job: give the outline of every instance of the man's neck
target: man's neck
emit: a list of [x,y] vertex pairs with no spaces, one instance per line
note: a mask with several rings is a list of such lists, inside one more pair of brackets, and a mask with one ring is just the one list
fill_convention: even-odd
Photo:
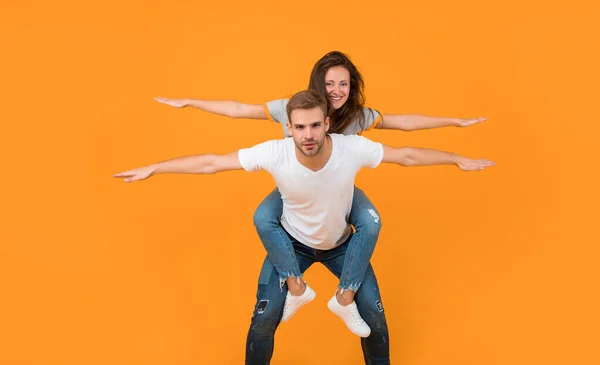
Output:
[[307,157],[301,152],[297,149],[295,150],[296,156],[298,160],[302,165],[311,170],[317,171],[324,167],[328,162],[332,152],[332,146],[333,144],[330,136],[327,134],[323,145],[318,154],[312,157]]

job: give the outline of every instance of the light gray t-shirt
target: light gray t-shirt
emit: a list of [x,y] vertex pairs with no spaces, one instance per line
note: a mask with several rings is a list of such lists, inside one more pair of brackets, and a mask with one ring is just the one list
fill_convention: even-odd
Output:
[[[287,127],[288,119],[286,108],[289,99],[279,99],[271,101],[264,104],[265,112],[270,120],[281,124],[285,138],[291,136]],[[364,130],[369,130],[375,127],[381,121],[382,117],[377,111],[370,108],[364,107],[363,112],[365,116],[365,123]],[[341,134],[350,135],[361,134],[362,130],[357,120],[349,125]]]

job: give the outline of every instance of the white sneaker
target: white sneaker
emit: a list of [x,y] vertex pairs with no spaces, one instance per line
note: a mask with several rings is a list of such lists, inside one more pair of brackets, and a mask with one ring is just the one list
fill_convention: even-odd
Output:
[[337,300],[335,295],[328,301],[328,308],[335,314],[342,319],[350,331],[356,335],[366,338],[370,335],[371,331],[370,327],[366,323],[361,317],[356,305],[355,301],[346,306],[342,306]]
[[281,322],[285,322],[289,320],[295,312],[299,309],[304,305],[312,301],[316,296],[315,291],[306,284],[306,288],[303,294],[296,296],[292,295],[288,290],[286,297]]

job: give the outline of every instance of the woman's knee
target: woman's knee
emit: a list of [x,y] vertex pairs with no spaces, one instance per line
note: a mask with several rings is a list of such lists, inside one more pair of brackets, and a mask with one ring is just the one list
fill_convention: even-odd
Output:
[[254,224],[257,229],[268,229],[279,225],[279,221],[282,213],[282,205],[281,196],[278,191],[279,190],[275,190],[265,198],[257,208],[254,213],[253,220]]
[[373,208],[366,208],[360,207],[358,212],[353,212],[354,218],[354,222],[352,222],[355,227],[357,231],[360,231],[362,235],[376,239],[379,235],[381,228],[381,220],[377,211]]
[[374,236],[378,235],[382,224],[380,216],[374,205],[362,190],[355,187],[351,216],[352,223],[357,230],[361,230],[366,234]]

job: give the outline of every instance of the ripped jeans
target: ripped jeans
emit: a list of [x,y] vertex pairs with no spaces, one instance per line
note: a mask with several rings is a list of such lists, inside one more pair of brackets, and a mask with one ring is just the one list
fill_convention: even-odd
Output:
[[[279,275],[268,255],[263,264],[258,281],[256,301],[250,327],[247,336],[245,365],[266,365],[270,364],[274,349],[274,337],[282,315],[287,291],[287,284],[280,288]],[[378,285],[372,266],[368,262],[362,286],[355,296],[355,302],[362,317],[371,329],[370,337],[360,338],[365,364],[370,365],[390,365],[389,338],[388,329]],[[343,244],[331,250],[322,250],[314,249],[299,242],[290,236],[283,230],[290,241],[296,261],[299,265],[300,273],[304,273],[313,263],[320,262],[330,271],[339,278],[342,274],[350,247],[351,237]],[[318,359],[319,355],[315,354],[314,359]],[[313,323],[318,329],[319,323]]]
[[[338,288],[342,290],[351,290],[355,292],[359,289],[363,281],[379,235],[381,224],[378,212],[362,190],[355,187],[350,217],[350,222],[356,230],[349,243],[343,267],[340,272],[340,281]],[[269,258],[279,274],[280,286],[290,275],[299,279],[303,276],[290,239],[287,233],[280,224],[283,204],[279,191],[276,187],[263,201],[256,210],[254,217],[254,223],[258,234],[267,252]]]

